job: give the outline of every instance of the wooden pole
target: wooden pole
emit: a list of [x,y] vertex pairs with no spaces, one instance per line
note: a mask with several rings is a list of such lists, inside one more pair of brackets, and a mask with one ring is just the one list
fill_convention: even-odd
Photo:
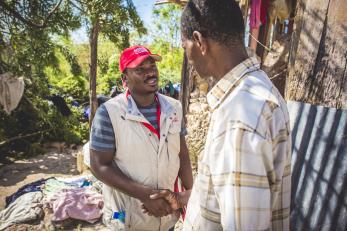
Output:
[[96,86],[97,66],[97,50],[98,42],[99,28],[99,24],[97,20],[93,25],[91,30],[90,37],[90,47],[91,51],[90,68],[90,74],[89,79],[90,87],[89,91],[90,101],[90,111],[89,122],[89,126],[90,128],[92,123],[98,104],[97,106],[96,90]]

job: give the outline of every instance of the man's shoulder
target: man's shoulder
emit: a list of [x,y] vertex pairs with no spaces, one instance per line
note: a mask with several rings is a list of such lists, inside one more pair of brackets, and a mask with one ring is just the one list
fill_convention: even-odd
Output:
[[261,105],[266,102],[271,102],[279,106],[281,98],[282,98],[276,88],[268,77],[266,73],[260,69],[257,71],[255,71],[248,74],[247,75],[236,88],[237,94],[232,94],[231,98],[232,97],[237,98],[237,102],[243,101],[252,102],[256,102]]
[[168,103],[173,106],[181,106],[181,105],[180,101],[177,100],[171,97],[158,93],[159,100],[161,97],[161,99],[167,103]]
[[123,93],[116,96],[117,97],[112,98],[103,104],[107,108],[111,106],[114,107],[114,106],[119,107],[126,105],[125,94]]
[[260,134],[265,137],[266,131],[269,121],[273,114],[274,110],[278,109],[282,110],[285,105],[283,98],[281,97],[279,93],[263,71],[257,71],[251,73],[244,78],[231,94],[228,95],[221,106],[217,114],[220,121],[228,121],[234,123],[234,126],[245,125],[252,130],[256,131]]

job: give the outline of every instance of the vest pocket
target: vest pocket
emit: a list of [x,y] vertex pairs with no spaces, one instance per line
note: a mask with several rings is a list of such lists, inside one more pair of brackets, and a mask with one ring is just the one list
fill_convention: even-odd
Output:
[[142,203],[137,199],[133,198],[131,198],[129,202],[128,212],[130,215],[127,220],[126,223],[128,230],[156,230],[159,228],[160,224],[160,219],[157,218],[153,216],[149,216],[149,215],[143,213],[141,207]]
[[[181,129],[180,125],[171,125],[168,131],[167,140],[168,150],[168,154],[171,155],[178,155],[180,150],[180,133]],[[169,157],[170,159],[170,156]]]

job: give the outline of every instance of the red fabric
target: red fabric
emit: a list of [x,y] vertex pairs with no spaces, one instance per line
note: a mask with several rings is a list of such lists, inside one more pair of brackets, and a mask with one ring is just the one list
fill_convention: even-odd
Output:
[[161,56],[160,56],[156,54],[152,54],[150,50],[143,46],[137,45],[124,49],[122,52],[120,57],[119,66],[120,71],[122,72],[127,68],[134,68],[141,64],[147,57],[151,57],[156,61],[161,61]]
[[267,21],[267,14],[270,4],[270,0],[252,0],[251,4],[250,21],[250,27],[251,29],[260,27],[260,25],[265,25]]
[[260,15],[261,4],[261,0],[252,0],[251,4],[250,21],[250,27],[251,29],[255,28],[259,28],[260,24],[261,24]]
[[[160,139],[160,120],[161,110],[159,101],[157,95],[155,95],[155,99],[157,103],[157,110],[156,114],[157,120],[158,130],[154,128],[152,124],[144,122],[141,122],[143,125],[156,135],[157,135],[158,139]],[[129,95],[131,95],[130,91],[128,89],[126,92],[126,97],[127,99]]]
[[265,25],[267,21],[267,13],[269,8],[270,2],[270,0],[262,0],[261,4],[260,15],[260,20],[262,25]]
[[158,130],[155,129],[152,125],[152,124],[144,122],[142,122],[143,125],[156,135],[157,135],[158,139],[160,139],[160,113],[161,115],[160,103],[158,101],[157,96],[154,98],[156,98],[157,104],[157,113],[156,111],[157,117],[156,115],[157,119]]

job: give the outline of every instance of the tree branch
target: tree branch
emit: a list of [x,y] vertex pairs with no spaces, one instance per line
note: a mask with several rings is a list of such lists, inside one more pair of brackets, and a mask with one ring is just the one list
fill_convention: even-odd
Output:
[[157,0],[155,3],[155,5],[157,5],[171,3],[180,4],[178,5],[184,6],[187,2],[187,0]]
[[73,1],[69,1],[70,3],[70,4],[83,13],[86,13],[84,10],[75,3]]
[[54,129],[48,129],[41,131],[30,134],[25,135],[21,135],[14,137],[11,138],[4,141],[0,142],[0,146],[2,146],[6,144],[15,140],[21,139],[33,136],[44,133],[45,132],[47,132],[52,130]]
[[40,29],[42,29],[46,27],[47,22],[52,15],[56,12],[63,0],[60,0],[52,9],[48,14],[46,18],[43,20],[41,24],[37,24],[31,21],[26,19],[19,13],[14,9],[13,9],[4,2],[5,1],[0,0],[0,7],[7,11],[14,17],[21,21],[29,26],[34,27]]

